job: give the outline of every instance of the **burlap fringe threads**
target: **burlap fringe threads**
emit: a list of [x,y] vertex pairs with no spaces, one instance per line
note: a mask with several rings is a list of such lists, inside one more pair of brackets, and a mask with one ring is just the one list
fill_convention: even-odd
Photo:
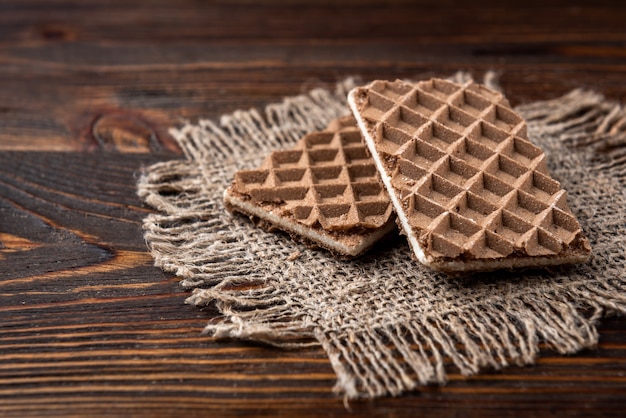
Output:
[[[626,238],[626,110],[591,92],[576,90],[560,98],[521,106],[517,110],[528,120],[529,134],[556,163],[551,169],[579,203],[572,204],[592,242],[596,258],[588,265],[523,275],[493,275],[476,279],[476,284],[460,284],[415,265],[403,243],[353,263],[338,262],[322,252],[303,250],[287,238],[257,230],[246,221],[226,214],[220,197],[237,169],[255,166],[265,154],[296,142],[304,133],[323,128],[330,120],[348,113],[345,96],[356,83],[351,78],[338,84],[334,93],[320,88],[266,107],[262,115],[257,110],[239,111],[221,118],[220,122],[202,121],[171,131],[186,154],[186,160],[159,163],[149,168],[139,181],[139,196],[159,211],[144,219],[145,237],[158,266],[181,277],[183,287],[196,289],[186,302],[200,306],[215,303],[224,318],[207,326],[205,332],[216,337],[255,340],[286,348],[322,344],[338,377],[335,391],[350,399],[397,395],[422,385],[446,383],[450,363],[466,376],[487,368],[500,369],[511,364],[531,364],[536,357],[540,340],[563,355],[597,344],[596,323],[604,313],[626,313],[626,261],[623,250]],[[484,83],[497,89],[495,74],[487,73]],[[457,81],[468,80],[468,75],[460,72],[453,77]]]

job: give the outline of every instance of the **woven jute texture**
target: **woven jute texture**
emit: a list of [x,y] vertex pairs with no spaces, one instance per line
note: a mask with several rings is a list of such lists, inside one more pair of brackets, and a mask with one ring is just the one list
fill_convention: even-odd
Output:
[[[158,210],[144,220],[145,238],[158,266],[179,276],[184,287],[194,290],[186,302],[200,306],[214,304],[224,316],[206,326],[205,332],[216,337],[252,340],[289,348],[320,344],[326,352],[337,375],[336,391],[347,398],[368,398],[398,394],[426,384],[445,384],[449,371],[470,375],[480,371],[533,363],[541,341],[560,353],[572,353],[597,343],[597,322],[605,314],[626,313],[626,188],[626,109],[590,91],[577,90],[552,100],[526,104],[515,109],[527,119],[530,138],[546,151],[551,173],[568,192],[568,202],[593,246],[593,260],[583,265],[515,272],[498,272],[459,279],[431,271],[413,260],[406,242],[401,236],[386,241],[364,256],[352,261],[334,259],[327,251],[310,249],[283,234],[268,232],[254,226],[247,218],[226,213],[221,196],[237,170],[254,168],[272,150],[288,147],[308,132],[325,127],[334,118],[347,114],[346,92],[356,84],[350,78],[337,84],[335,91],[320,88],[259,110],[237,111],[215,122],[202,120],[171,130],[187,158],[155,164],[147,169],[139,181],[138,192],[143,200]],[[492,73],[483,80],[490,88],[496,87]],[[469,77],[460,73],[452,77],[461,83]]]

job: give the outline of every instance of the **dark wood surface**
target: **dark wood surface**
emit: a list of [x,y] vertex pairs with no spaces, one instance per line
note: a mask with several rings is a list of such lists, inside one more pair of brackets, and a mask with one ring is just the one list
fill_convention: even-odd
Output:
[[626,407],[626,319],[604,319],[598,347],[565,358],[545,349],[535,365],[465,378],[453,372],[447,387],[428,387],[402,397],[350,403],[351,412],[331,392],[335,374],[321,349],[286,351],[241,342],[218,342],[200,334],[205,323],[217,314],[183,304],[186,295],[174,277],[154,267],[142,237],[141,219],[151,211],[136,198],[135,181],[143,166],[181,156],[167,129],[183,119],[213,118],[236,109],[256,107],[353,74],[368,79],[447,75],[461,68],[480,77],[488,68],[500,72],[502,85],[513,104],[554,97],[577,87],[592,88],[618,101],[626,98],[626,2],[526,1],[506,8],[502,2],[388,2],[347,0],[334,2],[170,1],[84,1],[1,0],[0,5],[0,416],[260,416],[504,416],[621,415]]

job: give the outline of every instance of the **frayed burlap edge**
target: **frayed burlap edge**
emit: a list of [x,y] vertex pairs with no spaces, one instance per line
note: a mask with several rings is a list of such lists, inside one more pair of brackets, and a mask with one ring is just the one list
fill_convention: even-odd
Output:
[[[263,115],[256,110],[240,111],[222,118],[219,123],[200,121],[171,131],[185,152],[187,160],[160,163],[149,168],[139,181],[139,196],[162,213],[147,216],[144,223],[146,240],[158,266],[181,277],[183,286],[196,289],[187,302],[201,306],[214,302],[224,317],[222,321],[208,325],[204,331],[217,337],[256,340],[283,347],[299,347],[320,343],[327,353],[338,378],[335,390],[348,398],[396,395],[421,385],[446,382],[450,361],[462,374],[471,375],[486,367],[497,369],[513,364],[531,364],[536,357],[540,340],[560,353],[573,353],[597,343],[596,321],[605,313],[626,313],[626,284],[624,279],[623,256],[610,260],[596,260],[596,263],[619,263],[623,265],[603,267],[603,277],[591,277],[586,281],[540,288],[501,300],[495,305],[492,300],[479,301],[464,307],[412,318],[403,318],[348,332],[320,325],[301,307],[290,302],[289,290],[268,281],[268,271],[260,271],[255,264],[265,249],[246,239],[245,232],[229,226],[216,214],[221,203],[205,198],[226,185],[229,180],[215,177],[224,173],[211,167],[211,160],[230,161],[239,168],[252,165],[271,150],[287,146],[307,132],[322,128],[331,120],[348,112],[344,97],[356,81],[349,79],[337,84],[334,93],[321,88],[267,107]],[[615,186],[624,201],[624,183],[626,176],[626,110],[592,92],[576,90],[557,99],[520,106],[517,110],[529,121],[529,135],[546,135],[574,150],[583,148],[589,167]],[[612,222],[616,241],[625,235],[626,220],[622,210]],[[278,251],[286,256],[298,255],[286,240],[285,247]],[[488,73],[484,81],[492,88],[497,87],[494,74]],[[467,74],[459,73],[454,76],[458,82],[466,80]],[[245,245],[228,244],[244,240]],[[211,232],[201,237],[199,231]]]

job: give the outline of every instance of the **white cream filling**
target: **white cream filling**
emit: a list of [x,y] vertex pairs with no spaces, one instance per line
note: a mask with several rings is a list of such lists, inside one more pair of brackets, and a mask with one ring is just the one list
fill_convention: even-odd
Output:
[[358,245],[352,246],[346,245],[299,223],[291,221],[272,212],[233,196],[225,189],[224,196],[224,201],[240,212],[257,217],[271,223],[277,227],[288,232],[294,233],[317,243],[323,247],[341,254],[353,256],[359,255],[394,228],[393,222],[389,222],[384,226],[370,233],[366,237],[361,236],[361,241]]

